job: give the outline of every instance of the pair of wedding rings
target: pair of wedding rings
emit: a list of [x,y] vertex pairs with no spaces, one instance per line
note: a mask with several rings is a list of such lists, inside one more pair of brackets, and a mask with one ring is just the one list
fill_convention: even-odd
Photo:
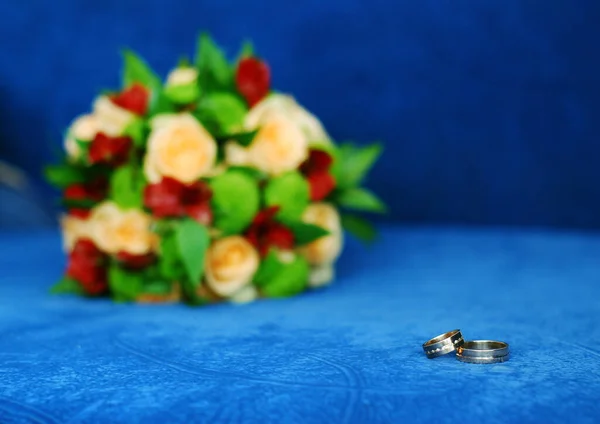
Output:
[[422,345],[426,355],[429,359],[432,359],[455,351],[457,359],[462,362],[483,364],[500,363],[509,360],[509,345],[504,342],[488,340],[484,340],[464,341],[461,331],[457,329],[440,335],[429,340]]

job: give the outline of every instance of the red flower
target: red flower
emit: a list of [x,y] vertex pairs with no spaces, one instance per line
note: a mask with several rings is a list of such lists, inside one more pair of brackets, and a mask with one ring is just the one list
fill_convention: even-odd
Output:
[[321,171],[328,171],[332,164],[333,160],[332,156],[328,153],[324,151],[320,150],[310,150],[308,159],[301,165],[301,171],[306,175],[316,172]]
[[80,200],[87,199],[88,194],[83,184],[73,184],[65,189],[64,196],[66,200]]
[[77,217],[81,219],[85,219],[89,216],[90,212],[89,208],[81,207],[70,207],[68,202],[79,201],[84,201],[88,199],[88,194],[83,184],[75,184],[66,188],[64,192],[64,199],[67,204],[67,207],[70,214]]
[[108,188],[107,180],[103,178],[98,178],[88,183],[82,184],[73,184],[66,188],[64,192],[64,199],[66,203],[70,214],[83,219],[88,218],[90,211],[90,206],[84,205],[84,204],[71,207],[68,202],[74,203],[79,202],[85,203],[85,201],[98,202],[105,198]]
[[283,225],[275,221],[274,218],[279,209],[278,205],[263,210],[257,214],[245,235],[249,242],[254,245],[262,256],[266,255],[271,247],[277,247],[281,249],[288,250],[293,248],[295,240],[292,231]]
[[68,210],[68,214],[77,218],[82,219],[87,219],[91,215],[91,211],[90,209],[80,208],[71,208]]
[[118,261],[122,263],[124,267],[131,269],[136,270],[142,269],[150,265],[155,262],[156,256],[152,253],[145,254],[141,255],[134,255],[124,251],[120,252],[116,255]]
[[98,177],[85,184],[85,188],[88,194],[89,198],[96,201],[101,201],[105,199],[107,195],[109,186],[108,181],[106,177]]
[[205,202],[193,205],[185,206],[185,214],[197,221],[205,225],[208,225],[212,222],[213,216],[209,200]]
[[310,189],[310,197],[312,201],[320,201],[324,199],[332,192],[335,187],[336,183],[334,178],[329,172],[325,171],[321,171],[310,174],[307,178],[309,183]]
[[128,137],[110,137],[103,133],[98,133],[91,143],[89,151],[89,156],[91,164],[104,163],[113,166],[119,166],[128,161],[132,140]]
[[116,105],[132,112],[138,115],[144,115],[148,109],[149,97],[149,91],[142,85],[135,83],[117,95],[110,96],[111,101]]
[[212,192],[207,184],[203,182],[197,182],[187,185],[180,182],[172,178],[164,177],[160,183],[148,185],[145,189],[144,194],[144,205],[158,218],[189,216],[201,223],[207,225],[212,221],[212,212],[210,206],[210,200],[212,196]]
[[270,71],[268,66],[265,62],[253,57],[248,57],[239,62],[235,78],[238,91],[239,91],[251,107],[260,101],[268,94],[270,87]]
[[88,183],[82,184],[73,184],[66,188],[64,192],[64,196],[66,200],[88,200],[100,201],[105,198],[108,187],[106,179],[102,178],[98,178]]
[[95,245],[92,241],[85,239],[78,240],[69,256],[68,264],[66,273],[68,277],[72,278],[78,282],[87,294],[92,295],[98,295],[106,292],[108,288],[106,267],[104,266],[106,257]]
[[310,187],[310,195],[312,201],[319,201],[324,199],[332,192],[336,185],[335,180],[329,171],[333,161],[332,156],[326,152],[319,150],[311,150],[308,158],[300,167],[301,172],[307,177]]

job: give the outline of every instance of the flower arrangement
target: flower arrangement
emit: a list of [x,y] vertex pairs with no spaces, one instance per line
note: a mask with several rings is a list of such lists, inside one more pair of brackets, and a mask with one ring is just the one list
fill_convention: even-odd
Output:
[[168,76],[165,83],[133,51],[124,51],[123,89],[102,94],[94,101],[92,112],[78,117],[66,132],[64,162],[46,168],[47,180],[61,189],[65,212],[61,221],[68,262],[65,277],[51,289],[56,293],[75,293],[88,296],[110,295],[116,301],[160,302],[181,301],[196,305],[225,300],[242,303],[261,297],[287,297],[330,282],[334,275],[334,266],[343,246],[343,229],[367,240],[375,236],[373,227],[356,213],[386,211],[383,202],[360,185],[382,150],[378,144],[362,147],[334,144],[319,121],[291,97],[271,90],[270,68],[247,44],[232,64],[207,34],[201,35],[194,63],[184,59]]

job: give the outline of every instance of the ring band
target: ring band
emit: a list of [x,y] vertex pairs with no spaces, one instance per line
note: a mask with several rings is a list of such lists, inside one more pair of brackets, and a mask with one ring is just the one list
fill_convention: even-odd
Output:
[[463,337],[459,329],[457,329],[437,336],[429,340],[422,345],[424,351],[428,358],[431,359],[447,354],[457,349],[457,347],[462,346],[464,342]]
[[487,340],[478,340],[474,341],[468,341],[458,348],[457,351],[456,358],[460,361],[468,363],[486,364],[497,363],[508,361],[509,357],[509,346],[506,342]]

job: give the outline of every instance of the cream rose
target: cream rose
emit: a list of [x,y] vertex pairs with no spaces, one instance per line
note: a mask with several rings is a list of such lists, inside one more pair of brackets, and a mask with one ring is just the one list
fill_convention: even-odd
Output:
[[193,83],[197,80],[198,74],[197,70],[195,68],[187,67],[183,67],[174,69],[168,74],[166,82],[166,86],[176,86],[187,85]]
[[258,268],[260,260],[257,250],[244,238],[240,236],[230,236],[215,241],[209,248],[206,256],[205,273],[206,281],[209,287],[217,294],[224,297],[229,297],[241,291],[243,288],[251,283],[252,279]]
[[80,116],[74,120],[69,129],[65,141],[65,149],[68,155],[72,159],[78,159],[81,154],[81,149],[77,141],[88,142],[92,141],[99,131],[99,122],[96,116],[90,114]]
[[61,223],[64,250],[68,252],[72,251],[77,241],[85,238],[92,239],[92,235],[90,221],[87,219],[83,219],[70,215],[64,215],[61,219],[60,223]]
[[315,268],[333,264],[341,252],[343,241],[343,233],[339,213],[331,204],[325,203],[315,203],[308,206],[303,215],[304,222],[320,226],[331,233],[301,248],[300,253],[305,256],[311,266]]
[[296,101],[292,96],[276,93],[267,97],[252,108],[246,118],[245,123],[248,128],[257,128],[266,122],[270,121],[272,115],[277,114],[283,115],[295,123],[305,136],[310,146],[317,145],[330,144],[331,140],[320,121],[316,117],[301,106]]
[[93,209],[90,217],[91,233],[94,241],[99,248],[107,253],[114,254],[121,252],[126,252],[135,255],[142,255],[151,252],[156,247],[156,236],[150,229],[152,222],[150,216],[139,210],[122,210],[117,205],[112,202],[107,201],[102,203]]
[[[258,132],[249,148],[245,149],[245,159],[241,149],[237,149],[236,153],[239,161],[245,162],[271,175],[278,175],[284,172],[297,169],[308,156],[308,148],[307,139],[293,121],[281,114],[272,114],[260,127]],[[226,152],[229,156],[227,161],[232,162],[232,152],[230,147]]]
[[225,151],[226,162],[232,166],[241,165],[248,165],[256,167],[272,175],[277,175],[287,171],[296,169],[307,158],[309,147],[331,143],[330,139],[319,120],[303,108],[290,96],[279,94],[272,94],[253,107],[246,116],[243,127],[248,130],[260,129],[249,148],[244,148],[233,142],[227,144]]
[[148,139],[147,152],[144,165],[145,174],[149,182],[157,184],[164,176],[173,178],[183,183],[191,183],[210,173],[215,163],[217,151],[216,142],[210,134],[195,117],[186,113],[177,115],[173,114],[160,115],[153,119],[151,123],[152,130]]
[[133,113],[116,105],[106,96],[100,96],[94,103],[93,108],[93,112],[96,117],[98,124],[98,130],[111,137],[121,136],[127,127],[136,117]]

